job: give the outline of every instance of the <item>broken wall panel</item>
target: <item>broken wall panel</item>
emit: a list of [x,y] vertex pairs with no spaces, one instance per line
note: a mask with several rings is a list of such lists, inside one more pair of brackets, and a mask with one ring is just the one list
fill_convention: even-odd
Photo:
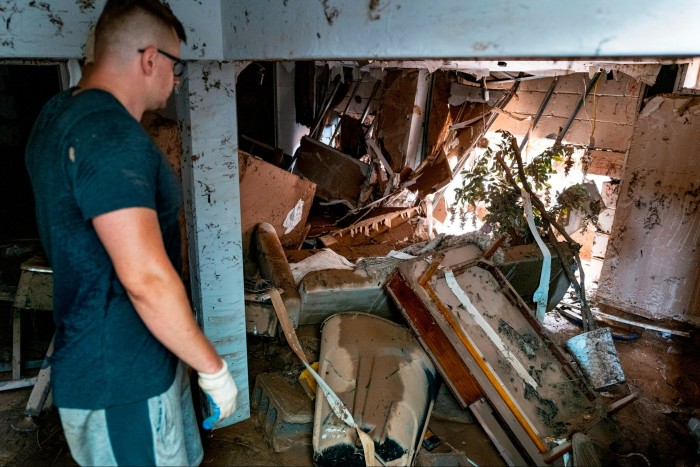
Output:
[[239,178],[241,202],[241,227],[246,275],[251,275],[255,268],[255,262],[249,253],[253,231],[256,225],[266,221],[274,227],[282,245],[288,248],[295,248],[303,242],[306,230],[306,223],[316,190],[316,186],[313,182],[306,180],[244,152],[239,150]]
[[[360,119],[369,103],[369,112],[371,115],[373,109],[377,104],[382,96],[377,94],[372,96],[372,92],[376,83],[376,79],[372,73],[362,73],[362,75],[350,85],[350,90],[334,108],[334,111],[339,115],[344,113],[355,118]],[[370,97],[374,99],[370,102]],[[352,95],[353,90],[356,92]]]
[[482,134],[484,126],[489,118],[490,114],[490,109],[487,104],[473,103],[467,103],[464,111],[458,107],[452,107],[451,111],[456,125],[462,122],[474,122],[468,126],[455,130],[458,142],[456,146],[448,149],[449,157],[460,157],[468,150],[476,144],[476,138],[479,138]]
[[[591,119],[596,118],[597,122],[628,122],[634,119],[637,109],[637,101],[636,96],[627,97],[623,96],[612,96],[596,95],[594,108],[593,90],[586,100],[585,106],[576,117],[580,119]],[[561,91],[558,84],[549,102],[544,115],[564,118],[568,119],[572,111],[578,103],[585,88],[575,94],[569,94]],[[527,92],[519,90],[505,110],[515,110],[519,113],[528,114],[536,114],[547,92]]]
[[310,137],[304,136],[295,154],[296,161],[294,165],[293,174],[305,178],[317,185],[315,195],[322,200],[327,201],[341,200],[346,201],[355,207],[370,170],[370,166]]
[[488,97],[485,93],[483,87],[476,85],[470,85],[453,82],[450,88],[450,96],[448,102],[450,106],[460,106],[466,102],[479,103],[486,103],[490,106],[494,106],[502,95],[504,91],[500,90],[489,90]]
[[[639,96],[641,85],[638,81],[624,73],[617,73],[614,79],[607,79],[607,76],[602,77],[600,82],[596,91],[596,95],[601,96],[619,96],[632,97]],[[584,73],[573,73],[558,76],[557,91],[563,93],[568,93],[582,95],[585,89],[586,83],[591,77]],[[519,87],[519,91],[534,92],[546,92],[551,84],[553,78],[542,78],[540,79],[534,79],[522,80]],[[509,88],[513,84],[509,82],[494,84],[489,84],[489,88],[504,89]]]
[[451,124],[453,124],[449,106],[445,104],[449,100],[450,94],[450,84],[448,74],[443,71],[436,71],[434,74],[434,81],[431,94],[426,142],[425,152],[425,158],[431,160],[439,156],[441,147],[443,146],[447,138]]
[[452,170],[446,155],[442,150],[436,157],[418,170],[415,179],[415,183],[407,187],[412,191],[418,191],[418,198],[422,199],[427,195],[435,192],[449,183],[452,179]]
[[695,155],[700,144],[700,99],[658,96],[646,104],[638,120],[619,192],[618,209],[614,220],[598,289],[598,299],[605,304],[633,313],[652,318],[677,318],[683,320],[698,320],[700,316],[700,302],[698,298],[700,270],[700,159]]
[[383,84],[383,96],[381,110],[378,116],[376,137],[380,140],[383,152],[389,161],[392,171],[397,172],[403,168],[406,162],[406,151],[411,123],[411,117],[414,111],[414,101],[416,93],[418,80],[418,71],[400,70],[387,70]]

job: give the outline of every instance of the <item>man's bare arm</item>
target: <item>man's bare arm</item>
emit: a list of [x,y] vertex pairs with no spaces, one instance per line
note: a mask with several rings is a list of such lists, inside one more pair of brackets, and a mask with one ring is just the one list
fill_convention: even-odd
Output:
[[195,321],[182,281],[169,260],[163,244],[156,212],[150,208],[135,207],[122,209],[97,216],[93,220],[93,226],[110,257],[119,279],[124,286],[137,312],[151,333],[166,347],[182,360],[198,372],[215,373],[222,368],[222,361]]

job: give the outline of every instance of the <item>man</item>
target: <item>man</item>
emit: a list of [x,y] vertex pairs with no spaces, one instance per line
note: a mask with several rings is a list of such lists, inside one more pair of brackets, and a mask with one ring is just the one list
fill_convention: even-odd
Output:
[[54,273],[54,314],[56,337],[52,365],[53,395],[73,457],[81,465],[198,465],[203,455],[183,362],[199,373],[199,384],[223,419],[235,411],[237,390],[226,365],[197,326],[184,287],[176,269],[179,261],[180,243],[177,215],[181,204],[177,178],[138,122],[145,110],[163,109],[185,66],[179,58],[180,42],[186,40],[184,28],[168,7],[155,0],[108,0],[95,28],[94,66],[79,87],[62,92],[47,103],[38,118],[27,146],[26,161],[35,196],[40,237]]

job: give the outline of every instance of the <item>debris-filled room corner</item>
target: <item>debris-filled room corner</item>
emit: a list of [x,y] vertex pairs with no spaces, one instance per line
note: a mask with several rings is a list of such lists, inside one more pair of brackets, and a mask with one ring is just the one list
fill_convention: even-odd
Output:
[[[541,69],[510,62],[507,72],[471,67],[453,68],[430,62],[331,62],[249,63],[237,76],[239,126],[237,158],[251,416],[247,420],[203,434],[206,465],[696,465],[700,458],[700,342],[696,327],[700,322],[700,211],[700,161],[693,152],[700,142],[700,98],[655,85],[668,63],[541,63]],[[29,223],[0,238],[0,419],[0,465],[74,465],[50,400],[50,373],[43,358],[51,352],[51,273]],[[165,111],[141,121],[177,170],[183,160],[177,117]],[[287,103],[296,121],[278,119],[280,101]],[[183,235],[183,265],[188,263],[187,235]],[[8,83],[14,71],[5,65],[0,74]]]

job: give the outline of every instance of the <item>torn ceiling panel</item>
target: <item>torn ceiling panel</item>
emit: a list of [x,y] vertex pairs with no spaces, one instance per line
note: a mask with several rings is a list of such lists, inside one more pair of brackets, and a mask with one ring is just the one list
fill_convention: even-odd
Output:
[[[353,67],[360,66],[362,70],[402,68],[407,69],[426,69],[431,73],[438,70],[452,70],[472,75],[476,81],[486,80],[507,81],[514,79],[529,79],[583,72],[592,74],[601,69],[608,71],[621,71],[649,85],[653,85],[661,66],[672,64],[693,64],[693,59],[670,59],[639,58],[635,59],[565,60],[524,60],[476,61],[436,60],[376,60],[359,63],[354,61],[340,62],[321,62],[333,67],[340,63],[344,65]],[[524,77],[518,77],[518,73],[525,73]]]

